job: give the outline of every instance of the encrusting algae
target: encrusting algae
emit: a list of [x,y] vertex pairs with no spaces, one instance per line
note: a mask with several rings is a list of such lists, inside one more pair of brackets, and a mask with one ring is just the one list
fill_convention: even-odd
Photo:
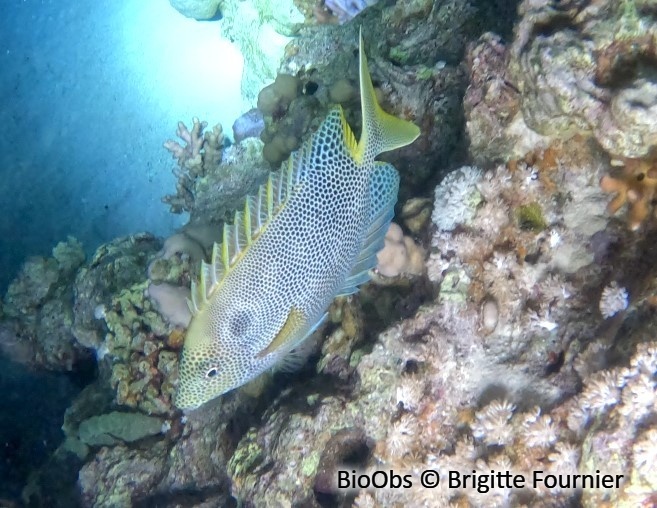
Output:
[[260,190],[257,196],[247,198],[243,212],[237,214],[233,225],[224,227],[222,245],[215,244],[211,263],[203,263],[199,285],[192,284],[192,320],[187,332],[180,364],[180,378],[175,404],[182,409],[191,409],[244,384],[281,363],[323,322],[328,306],[335,296],[351,294],[370,277],[369,272],[376,264],[376,255],[383,245],[397,199],[399,175],[392,165],[374,160],[377,155],[412,143],[420,134],[419,127],[384,112],[377,103],[360,37],[360,84],[363,127],[360,142],[356,141],[340,106],[333,108],[318,130]]

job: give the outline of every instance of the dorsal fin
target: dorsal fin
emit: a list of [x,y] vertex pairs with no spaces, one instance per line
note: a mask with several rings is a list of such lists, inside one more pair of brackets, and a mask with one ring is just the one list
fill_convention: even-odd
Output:
[[222,243],[214,243],[210,263],[202,261],[199,281],[191,283],[191,298],[188,304],[192,313],[196,314],[203,308],[212,294],[253,243],[262,233],[284,206],[294,191],[303,179],[303,168],[302,159],[308,151],[305,147],[291,155],[287,162],[282,165],[280,171],[270,174],[267,180],[259,189],[256,195],[246,197],[244,208],[236,212],[233,223],[223,225]]
[[355,160],[360,163],[367,159],[373,160],[375,156],[381,153],[405,146],[413,142],[420,134],[419,128],[410,122],[394,116],[382,110],[378,103],[370,75],[363,46],[362,28],[359,38],[360,94],[361,98],[362,130],[359,142],[353,155]]

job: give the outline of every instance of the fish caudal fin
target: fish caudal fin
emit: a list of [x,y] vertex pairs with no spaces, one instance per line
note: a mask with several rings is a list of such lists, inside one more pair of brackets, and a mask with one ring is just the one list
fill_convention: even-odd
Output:
[[408,145],[414,141],[420,134],[420,129],[414,124],[405,120],[398,118],[383,111],[378,103],[367,65],[367,61],[363,46],[362,29],[359,38],[360,88],[362,115],[362,131],[355,155],[355,159],[360,163],[365,159],[374,159],[378,154]]

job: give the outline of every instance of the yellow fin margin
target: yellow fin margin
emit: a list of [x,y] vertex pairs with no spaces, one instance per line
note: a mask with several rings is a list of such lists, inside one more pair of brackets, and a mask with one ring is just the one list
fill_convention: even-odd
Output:
[[362,133],[354,157],[357,162],[362,162],[366,156],[373,158],[378,154],[408,145],[414,141],[420,134],[420,130],[415,124],[396,117],[382,110],[378,103],[367,64],[361,28],[359,36],[359,62],[361,106],[362,112]]

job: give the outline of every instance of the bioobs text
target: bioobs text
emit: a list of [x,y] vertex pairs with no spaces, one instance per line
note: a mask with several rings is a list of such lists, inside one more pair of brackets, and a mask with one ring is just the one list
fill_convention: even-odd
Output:
[[376,471],[370,474],[361,473],[354,470],[349,471],[340,469],[337,473],[337,487],[339,490],[346,489],[382,489],[386,488],[399,489],[412,488],[411,474],[405,474],[403,475],[396,473],[392,470],[382,470]]
[[[624,479],[624,474],[606,474],[598,470],[590,474],[572,473],[550,473],[539,470],[533,471],[528,475],[502,471],[481,472],[474,470],[470,473],[453,470],[442,471],[443,487],[456,490],[472,489],[483,495],[493,489],[523,489],[529,487],[533,489],[542,488],[551,489],[619,489]],[[338,490],[349,489],[409,489],[417,482],[424,488],[432,489],[441,485],[441,473],[433,469],[426,469],[416,477],[409,473],[402,473],[391,470],[380,470],[371,472],[352,470],[337,470],[336,486]]]

